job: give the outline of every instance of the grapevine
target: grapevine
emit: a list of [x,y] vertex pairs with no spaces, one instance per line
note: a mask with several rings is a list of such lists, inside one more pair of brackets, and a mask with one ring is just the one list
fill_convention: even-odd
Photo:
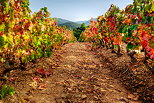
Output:
[[[131,58],[131,62],[137,62],[137,59],[133,56],[136,54],[140,55],[141,52],[144,52],[144,60],[143,60],[146,64],[150,63],[150,67],[151,71],[154,65],[153,63],[154,57],[154,8],[154,4],[153,0],[134,0],[133,4],[128,5],[125,9],[121,10],[116,6],[112,4],[108,11],[103,15],[98,17],[96,22],[95,20],[96,27],[95,25],[95,28],[96,32],[91,32],[94,28],[93,26],[92,28],[93,23],[91,22],[88,28],[81,34],[85,41],[89,40],[90,42],[93,38],[93,42],[107,48],[111,48],[113,52],[120,56],[122,55],[121,51],[122,47],[122,44],[126,44],[126,49],[128,54]],[[117,46],[118,50],[116,52],[115,50]]]
[[[58,28],[56,19],[48,17],[51,16],[46,7],[40,9],[40,11],[35,13],[31,14],[31,11],[29,7],[29,1],[27,0],[2,0],[0,3],[0,55],[0,59],[1,63],[3,63],[6,69],[14,69],[19,67],[24,70],[24,66],[29,62],[33,62],[37,59],[41,58],[42,57],[48,57],[52,54],[52,50],[58,48],[64,44],[75,40],[75,38],[72,33],[72,31],[68,30],[64,27],[59,27]],[[6,67],[5,65],[10,65]]]

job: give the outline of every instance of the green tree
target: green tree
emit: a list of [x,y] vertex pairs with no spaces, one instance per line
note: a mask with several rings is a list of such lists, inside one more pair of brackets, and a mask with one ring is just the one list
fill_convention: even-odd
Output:
[[82,26],[74,29],[73,28],[73,33],[75,37],[76,37],[78,41],[82,41],[82,38],[80,38],[81,33],[85,30],[86,26],[87,27],[85,23],[83,23],[80,25]]

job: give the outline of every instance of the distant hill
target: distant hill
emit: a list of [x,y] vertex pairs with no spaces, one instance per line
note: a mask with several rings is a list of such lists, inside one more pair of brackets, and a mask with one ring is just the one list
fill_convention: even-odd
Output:
[[76,28],[81,26],[82,25],[74,22],[68,21],[70,22],[66,22],[62,24],[59,24],[59,26],[66,26],[66,28],[71,29]]
[[90,20],[86,20],[84,21],[77,21],[76,23],[80,24],[85,23]]
[[71,22],[71,21],[64,19],[60,18],[56,18],[58,19],[58,25],[63,24],[67,22]]
[[[88,26],[90,24],[90,20],[80,21],[74,22],[64,19],[60,18],[56,18],[58,19],[58,26],[65,26],[69,29],[77,28],[81,26],[82,23],[84,23]],[[94,20],[97,20],[97,18],[94,18]]]
[[[84,23],[88,26],[90,24],[90,20],[87,20],[83,21],[77,21],[76,23],[80,24]],[[97,19],[98,18],[94,18],[95,22]]]

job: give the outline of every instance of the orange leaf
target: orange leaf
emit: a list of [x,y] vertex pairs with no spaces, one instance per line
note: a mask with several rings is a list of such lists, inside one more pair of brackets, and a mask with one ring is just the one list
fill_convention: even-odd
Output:
[[122,43],[122,36],[119,35],[114,38],[114,43],[113,41],[114,45],[121,45]]

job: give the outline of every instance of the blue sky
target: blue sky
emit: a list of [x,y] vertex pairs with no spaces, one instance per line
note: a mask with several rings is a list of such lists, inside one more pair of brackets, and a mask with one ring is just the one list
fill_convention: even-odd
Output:
[[125,8],[127,5],[133,3],[133,0],[29,0],[30,2],[30,7],[33,13],[39,11],[40,8],[47,7],[50,13],[51,13],[51,17],[54,17],[66,19],[72,21],[77,21],[88,20],[93,17],[94,18],[99,16],[103,14],[107,11],[111,4],[115,4],[116,5],[121,9]]

